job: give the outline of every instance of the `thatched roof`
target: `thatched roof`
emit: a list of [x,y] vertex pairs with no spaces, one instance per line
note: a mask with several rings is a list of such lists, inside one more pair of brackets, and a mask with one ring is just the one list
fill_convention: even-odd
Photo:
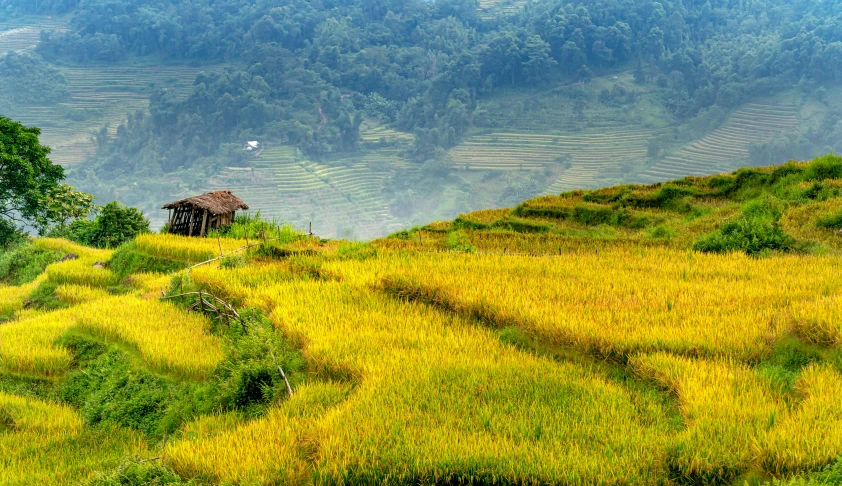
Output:
[[242,200],[233,195],[230,190],[221,190],[207,193],[180,200],[164,205],[161,209],[175,209],[181,207],[195,207],[208,210],[214,215],[230,213],[240,209],[248,210],[249,206],[245,204]]

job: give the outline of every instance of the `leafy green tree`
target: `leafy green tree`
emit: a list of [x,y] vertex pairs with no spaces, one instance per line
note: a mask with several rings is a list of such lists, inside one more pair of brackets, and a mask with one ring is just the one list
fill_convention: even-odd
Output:
[[550,45],[537,35],[532,35],[526,41],[524,50],[525,59],[522,63],[522,70],[528,81],[534,84],[540,83],[546,78],[553,68],[557,67],[557,63],[551,56],[551,50]]
[[94,204],[94,197],[89,194],[75,190],[71,185],[61,184],[48,194],[44,201],[45,206],[44,211],[39,217],[37,225],[41,234],[45,234],[53,223],[60,229],[65,228],[70,220],[86,219],[101,208]]
[[93,246],[104,248],[115,248],[128,241],[132,240],[139,234],[149,232],[149,222],[137,208],[129,207],[115,201],[106,205],[94,221],[96,225],[88,243]]
[[40,129],[34,127],[28,128],[19,123],[0,116],[0,244],[7,245],[21,231],[24,226],[36,224],[50,214],[45,194],[50,194],[57,190],[59,182],[65,177],[63,168],[52,163],[47,157],[50,152],[49,148],[41,145],[39,141]]

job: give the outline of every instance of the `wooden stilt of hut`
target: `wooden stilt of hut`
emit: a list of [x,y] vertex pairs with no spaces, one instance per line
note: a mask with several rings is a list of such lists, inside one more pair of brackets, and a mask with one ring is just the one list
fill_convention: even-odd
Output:
[[166,204],[161,208],[169,210],[168,232],[174,234],[203,237],[207,235],[208,231],[232,224],[237,210],[246,210],[250,209],[243,201],[235,196],[228,190],[221,190],[195,196]]

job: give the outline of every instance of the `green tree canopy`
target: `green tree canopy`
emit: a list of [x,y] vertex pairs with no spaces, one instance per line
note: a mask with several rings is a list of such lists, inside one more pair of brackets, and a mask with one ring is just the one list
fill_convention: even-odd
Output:
[[47,210],[46,195],[53,193],[58,187],[59,182],[65,177],[63,167],[53,164],[47,157],[51,150],[39,143],[40,129],[34,127],[28,128],[19,123],[0,116],[0,244],[6,245],[24,226],[35,224]]

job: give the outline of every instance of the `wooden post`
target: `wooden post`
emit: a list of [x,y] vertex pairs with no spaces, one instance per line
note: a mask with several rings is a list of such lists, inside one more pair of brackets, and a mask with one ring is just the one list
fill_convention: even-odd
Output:
[[222,249],[221,246],[221,240],[219,234],[218,235],[218,239],[219,253],[221,258],[223,255]]
[[204,313],[203,299],[203,292],[201,288],[199,291],[199,304],[200,312],[203,313]]
[[193,216],[195,211],[195,207],[191,209],[189,218],[188,219],[188,237],[192,237],[194,224],[193,223]]
[[203,212],[203,220],[200,235],[202,237],[206,236],[206,231],[208,218],[209,210],[205,209]]

